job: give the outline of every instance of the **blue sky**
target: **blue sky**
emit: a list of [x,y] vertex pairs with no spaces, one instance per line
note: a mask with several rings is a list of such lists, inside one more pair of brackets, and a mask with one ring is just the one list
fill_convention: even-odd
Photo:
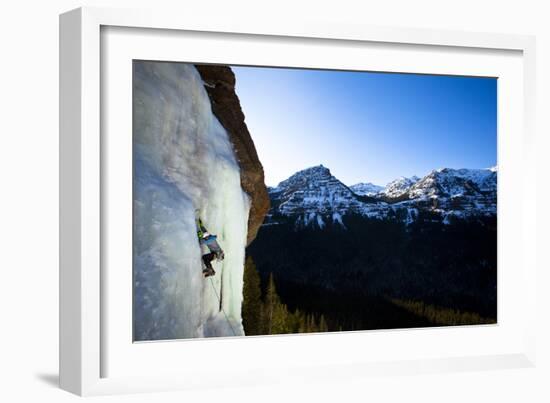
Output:
[[444,167],[457,168],[484,168],[496,165],[497,117],[497,79],[483,78],[316,70],[246,67],[233,67],[237,79],[236,88],[246,120],[264,168],[267,185],[274,186],[297,171],[312,166],[322,164],[330,169],[333,175],[349,186],[359,182],[370,182],[383,185],[400,176],[424,175],[433,169]]

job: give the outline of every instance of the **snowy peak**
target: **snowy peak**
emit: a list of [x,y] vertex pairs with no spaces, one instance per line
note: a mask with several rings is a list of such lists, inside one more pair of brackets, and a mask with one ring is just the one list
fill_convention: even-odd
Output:
[[333,176],[328,168],[320,165],[300,171],[296,173],[286,180],[281,182],[278,186],[269,190],[273,203],[277,208],[279,213],[285,215],[302,214],[306,212],[318,212],[324,214],[330,214],[335,211],[347,210],[350,204],[356,203],[356,195],[345,185]]
[[311,186],[317,184],[321,185],[322,184],[333,179],[330,170],[322,165],[311,167],[297,172],[287,179],[279,183],[277,187],[273,188],[272,191],[287,191]]
[[409,190],[409,189],[421,179],[416,176],[409,178],[405,177],[401,177],[390,182],[380,193],[385,197],[395,199],[403,197]]
[[384,187],[377,185],[373,184],[369,182],[370,183],[360,183],[350,186],[350,189],[354,192],[359,195],[366,196],[374,196],[383,190],[384,190]]

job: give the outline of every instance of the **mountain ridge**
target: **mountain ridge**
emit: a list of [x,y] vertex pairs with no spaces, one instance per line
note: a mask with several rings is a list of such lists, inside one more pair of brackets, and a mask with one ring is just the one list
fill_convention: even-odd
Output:
[[348,186],[333,176],[329,169],[321,164],[298,171],[274,187],[268,188],[272,207],[264,224],[277,224],[275,217],[294,219],[297,226],[316,226],[323,229],[328,222],[336,223],[344,226],[343,217],[355,214],[371,218],[401,220],[410,225],[421,213],[428,213],[448,224],[454,219],[464,219],[479,216],[496,216],[497,168],[477,169],[463,169],[444,168],[434,169],[423,177],[400,177],[390,182],[383,188],[368,182]]

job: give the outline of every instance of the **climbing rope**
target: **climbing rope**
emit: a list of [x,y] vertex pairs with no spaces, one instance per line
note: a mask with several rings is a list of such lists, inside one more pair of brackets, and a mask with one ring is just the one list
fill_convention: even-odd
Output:
[[221,305],[221,301],[220,297],[217,292],[216,288],[213,282],[212,277],[209,278],[209,279],[215,294],[218,300],[218,302],[220,305],[221,310],[223,313],[227,322],[230,327],[232,331],[234,336],[237,336],[237,334],[227,315],[225,311]]

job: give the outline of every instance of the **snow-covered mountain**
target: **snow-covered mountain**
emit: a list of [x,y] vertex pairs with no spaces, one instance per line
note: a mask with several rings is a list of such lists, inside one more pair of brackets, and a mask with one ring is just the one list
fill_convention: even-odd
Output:
[[454,169],[444,168],[432,171],[426,176],[409,187],[406,192],[409,198],[449,197],[453,198],[463,196],[496,192],[497,180],[496,175],[496,169]]
[[322,165],[318,165],[298,172],[274,188],[269,189],[272,205],[272,214],[295,217],[297,218],[297,223],[307,225],[313,223],[320,227],[324,227],[327,221],[337,222],[343,225],[342,216],[349,214],[359,214],[369,216],[380,216],[379,208],[385,208],[382,202],[365,203],[362,197],[354,192],[331,174],[330,170]]
[[384,187],[370,183],[360,183],[350,186],[350,189],[355,193],[359,195],[368,196],[373,196],[384,190]]
[[389,183],[385,188],[376,190],[370,183],[347,186],[332,175],[329,169],[321,165],[297,172],[274,188],[268,189],[273,206],[265,225],[271,225],[277,223],[277,215],[295,219],[296,225],[313,225],[322,228],[330,221],[344,225],[342,218],[347,215],[356,214],[380,219],[393,218],[410,223],[418,217],[421,211],[437,214],[446,224],[450,222],[451,217],[458,218],[496,215],[497,168],[483,169],[452,169],[446,168],[434,170],[421,179],[415,176],[409,178],[401,177]]

